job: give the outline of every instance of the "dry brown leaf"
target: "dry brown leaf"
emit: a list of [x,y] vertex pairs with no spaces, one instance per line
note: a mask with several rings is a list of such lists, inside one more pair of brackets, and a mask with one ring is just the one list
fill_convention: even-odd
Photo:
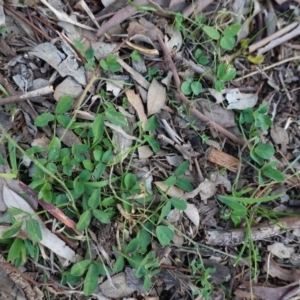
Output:
[[270,252],[277,257],[283,259],[288,258],[292,257],[291,256],[295,251],[295,249],[294,248],[285,246],[283,243],[275,242],[274,244],[270,245],[267,247]]
[[144,129],[147,123],[147,117],[145,113],[143,104],[141,99],[139,95],[134,92],[134,90],[130,89],[125,91],[126,97],[127,95],[128,100],[135,109],[137,112],[139,119],[142,122],[143,126],[142,124],[143,129]]
[[131,67],[122,60],[123,59],[117,58],[118,63],[129,73],[130,73],[134,80],[138,82],[141,86],[147,90],[149,89],[150,83],[141,75],[137,72]]
[[148,91],[147,102],[147,106],[148,116],[160,112],[161,109],[165,106],[166,98],[166,89],[154,78],[151,83]]
[[264,269],[270,276],[279,278],[280,279],[285,281],[292,282],[296,281],[300,279],[300,270],[294,268],[288,269],[281,268],[272,258],[268,259],[267,257],[266,262],[264,265]]
[[166,192],[167,195],[171,197],[175,197],[179,198],[184,195],[184,191],[179,188],[175,186],[168,186],[161,182],[157,182],[159,181],[153,183],[163,191]]

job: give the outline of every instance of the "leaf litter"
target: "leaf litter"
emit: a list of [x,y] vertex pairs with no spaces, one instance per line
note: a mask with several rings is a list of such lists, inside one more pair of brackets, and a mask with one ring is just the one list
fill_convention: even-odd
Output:
[[[1,237],[7,240],[3,256],[7,262],[0,264],[1,278],[9,277],[20,289],[53,281],[46,269],[50,268],[57,276],[54,280],[61,283],[61,288],[50,287],[44,290],[56,297],[75,295],[81,299],[91,296],[101,299],[127,298],[138,299],[227,299],[237,298],[288,299],[298,295],[299,235],[300,222],[295,214],[299,213],[299,114],[298,93],[299,27],[293,14],[298,13],[293,1],[232,1],[226,2],[208,1],[193,6],[183,1],[148,1],[144,0],[97,3],[90,1],[80,1],[74,6],[68,2],[42,0],[39,4],[26,2],[27,8],[0,3],[1,43],[0,104],[3,109],[1,115],[1,197]],[[42,274],[43,269],[45,281],[31,281],[28,273]],[[18,282],[15,275],[22,276],[24,283]],[[38,298],[29,291],[28,299]]]

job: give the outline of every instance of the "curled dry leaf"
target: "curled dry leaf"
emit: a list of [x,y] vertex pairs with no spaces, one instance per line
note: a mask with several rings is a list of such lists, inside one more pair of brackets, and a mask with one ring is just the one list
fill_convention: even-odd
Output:
[[[75,252],[70,248],[60,239],[47,228],[41,220],[35,213],[35,212],[25,200],[13,191],[6,186],[3,186],[3,195],[5,203],[9,209],[14,207],[18,208],[31,215],[39,224],[42,234],[42,239],[40,243],[52,251],[56,254],[68,261],[74,262],[78,261]],[[23,214],[15,216],[16,219],[25,217]],[[66,261],[66,265],[68,264]]]
[[289,269],[285,269],[281,267],[271,258],[267,258],[266,261],[266,263],[264,265],[264,269],[270,276],[279,278],[280,279],[285,281],[292,282],[296,281],[300,279],[300,270],[293,268]]
[[185,214],[196,227],[198,227],[200,223],[200,216],[198,210],[194,204],[187,203],[187,207],[184,211]]
[[[145,128],[147,121],[147,117],[145,113],[143,104],[141,99],[139,95],[134,92],[134,90],[130,89],[125,92],[128,99],[128,100],[135,109],[137,112],[139,119],[142,123],[143,124],[142,127]],[[150,87],[151,89],[151,86]]]
[[161,109],[165,106],[166,98],[166,88],[164,87],[154,78],[151,83],[148,91],[147,102],[147,106],[148,116],[160,112]]
[[229,104],[226,109],[234,109],[243,110],[247,108],[251,108],[255,106],[258,100],[258,95],[256,94],[250,94],[242,93],[237,89],[229,89],[228,91],[227,89],[226,100],[227,100]]
[[[261,10],[261,9],[260,5],[258,1],[254,0],[254,9],[252,13],[245,21],[242,26],[242,27],[238,33],[237,38],[237,42],[238,42],[247,37],[248,37],[250,24],[252,20]],[[251,5],[253,5],[252,3]]]
[[174,27],[167,26],[166,28],[165,43],[166,46],[170,53],[172,51],[178,52],[181,49],[183,41],[181,32],[180,31]]

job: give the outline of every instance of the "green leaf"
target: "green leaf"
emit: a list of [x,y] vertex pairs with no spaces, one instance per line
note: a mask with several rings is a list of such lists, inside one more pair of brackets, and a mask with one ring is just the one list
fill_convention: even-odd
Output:
[[197,48],[195,52],[195,58],[198,60],[202,55],[202,50],[198,48]]
[[113,270],[116,273],[121,272],[123,270],[125,263],[124,256],[120,255],[119,256],[116,261],[114,265]]
[[18,238],[15,238],[9,250],[7,260],[8,262],[13,261],[19,257],[23,246],[24,246],[23,242],[24,241]]
[[212,39],[216,40],[220,39],[220,33],[214,28],[210,26],[203,26],[203,30],[207,35],[209,37]]
[[173,206],[177,209],[183,211],[187,208],[187,204],[186,201],[182,200],[184,199],[175,198],[171,198],[170,201]]
[[281,172],[276,169],[278,162],[276,161],[272,161],[266,164],[261,168],[261,172],[264,176],[274,180],[278,182],[283,182],[285,181],[285,177],[284,176]]
[[224,88],[224,82],[221,80],[219,80],[215,82],[215,89],[219,92],[221,92]]
[[265,202],[272,201],[282,196],[282,193],[278,194],[276,194],[268,197],[258,198],[247,198],[239,197],[224,195],[219,195],[217,196],[219,200],[224,202],[225,204],[225,201],[240,202],[243,204],[254,204],[261,203]]
[[130,54],[132,55],[130,55],[133,60],[137,62],[141,62],[141,58],[137,50],[135,50]]
[[168,178],[164,181],[163,180],[163,184],[168,185],[166,186],[171,186],[175,185],[177,180],[175,176],[171,176]]
[[262,143],[264,144],[259,144],[254,150],[257,155],[264,159],[269,159],[274,155],[275,151],[272,145],[271,145],[267,143]]
[[94,51],[92,47],[91,47],[87,49],[85,53],[85,57],[87,60],[91,60],[94,59]]
[[126,189],[128,190],[133,187],[136,183],[137,182],[137,178],[136,175],[132,174],[133,173],[129,173],[125,175],[124,180],[124,184]]
[[61,147],[61,142],[59,138],[58,137],[54,137],[51,141],[48,147],[48,159],[51,160],[55,160],[59,158],[60,151]]
[[100,60],[99,64],[102,68],[103,70],[108,71],[109,69],[109,68],[105,60],[101,59],[103,60]]
[[100,115],[96,115],[98,116],[94,119],[92,126],[92,131],[94,136],[93,141],[94,144],[100,141],[103,135],[105,123],[104,125],[104,117],[101,113]]
[[57,171],[57,166],[53,163],[48,163],[46,166],[47,170],[51,172],[53,174],[55,174]]
[[250,152],[250,157],[256,162],[260,165],[262,165],[264,161],[263,158],[262,158],[255,153],[255,149],[251,149]]
[[283,174],[279,170],[272,168],[266,168],[263,170],[261,170],[263,175],[266,177],[267,177],[278,182],[285,182],[285,178]]
[[147,291],[151,288],[152,284],[150,276],[147,274],[144,279],[143,286],[144,290]]
[[229,66],[228,65],[227,70],[226,74],[221,78],[223,81],[229,81],[233,80],[236,76],[236,69],[231,66]]
[[141,241],[139,238],[135,238],[131,240],[125,249],[125,253],[127,254],[133,252],[134,252],[140,247]]
[[192,91],[195,96],[196,94],[196,96],[200,94],[202,90],[202,86],[200,82],[196,81],[192,82],[190,86]]
[[88,204],[90,208],[94,208],[98,207],[101,201],[101,198],[100,189],[95,189],[92,194],[88,200]]
[[75,46],[79,51],[83,56],[85,51],[84,46],[82,42],[78,40],[74,40],[73,42]]
[[94,209],[93,208],[93,213],[94,217],[98,219],[101,223],[105,224],[109,224],[110,223],[110,219],[107,213],[104,212],[100,210]]
[[237,198],[235,197],[223,195],[217,195],[217,197],[220,201],[224,203],[228,206],[233,210],[235,215],[240,216],[246,216],[247,214],[247,210],[246,206],[231,198]]
[[95,168],[93,174],[93,175],[96,180],[100,178],[103,174],[105,170],[106,166],[106,165],[102,163],[98,163]]
[[85,189],[84,184],[78,180],[80,179],[78,177],[73,181],[73,185],[75,193],[80,196],[81,195],[82,195]]
[[34,242],[40,242],[42,239],[42,234],[39,223],[38,222],[36,219],[31,218],[27,221],[26,228],[28,235],[28,237]]
[[84,281],[84,285],[83,292],[84,290],[84,295],[87,296],[91,295],[95,290],[98,284],[99,277],[98,273],[98,269],[96,265],[93,262],[89,267]]
[[71,275],[74,276],[82,276],[85,272],[91,263],[91,260],[89,259],[85,259],[87,260],[83,260],[74,264],[71,269]]
[[153,152],[156,153],[159,151],[160,151],[160,145],[158,141],[152,136],[144,136],[149,144]]
[[189,191],[189,192],[194,190],[194,187],[193,186],[187,179],[183,178],[177,178],[176,182],[176,186],[177,186],[181,189],[185,191]]
[[157,117],[154,115],[152,115],[147,121],[146,128],[145,126],[145,131],[152,131],[157,129],[159,124],[158,123]]
[[71,109],[74,102],[74,98],[69,95],[64,95],[66,96],[61,97],[56,106],[55,111],[56,114],[63,114],[67,112]]
[[218,79],[224,80],[223,79],[225,76],[227,72],[227,65],[225,64],[220,64],[218,67],[217,71],[217,75]]
[[65,129],[67,127],[72,120],[69,116],[65,115],[57,115],[56,118],[58,123],[62,125]]
[[181,86],[181,90],[183,94],[188,95],[190,95],[192,92],[191,85],[188,81],[184,81]]
[[165,226],[163,226],[159,225],[161,226],[157,226],[156,231],[156,236],[158,240],[162,246],[167,246],[170,242],[174,236],[174,232],[169,228]]
[[236,36],[242,27],[241,24],[237,23],[235,23],[231,25],[225,29],[223,33],[225,37],[226,36],[232,36],[230,37]]
[[176,169],[174,173],[177,176],[184,175],[186,171],[187,171],[189,167],[189,162],[187,161],[185,161],[179,165]]
[[207,56],[202,56],[197,59],[198,63],[202,65],[206,65],[209,61]]
[[3,232],[0,236],[1,239],[4,239],[9,238],[16,234],[21,228],[23,223],[23,219],[20,219],[18,220],[11,226]]
[[91,211],[89,210],[87,211],[86,211],[81,215],[79,220],[76,226],[76,229],[79,231],[81,231],[85,229],[89,226],[91,219]]
[[104,152],[101,159],[102,163],[104,163],[104,164],[109,162],[111,159],[113,155],[112,149],[110,147],[108,150]]
[[94,263],[97,268],[98,275],[99,274],[105,276],[108,272],[109,274],[113,271],[111,269],[105,266],[105,265],[98,261],[94,261],[93,263],[93,265]]
[[163,207],[161,211],[161,212],[160,216],[158,220],[158,224],[161,223],[161,222],[169,213],[171,209],[171,202],[168,201]]
[[233,49],[235,44],[235,38],[231,36],[223,36],[220,41],[220,46],[225,50],[229,50],[229,51]]
[[36,117],[34,121],[34,125],[38,127],[42,127],[48,125],[48,123],[55,120],[55,116],[53,114],[49,113],[42,113],[42,114]]
[[6,163],[5,159],[4,159],[2,154],[0,152],[0,165],[5,165]]
[[86,170],[91,171],[94,169],[94,164],[91,162],[92,161],[87,159],[82,161],[83,165]]

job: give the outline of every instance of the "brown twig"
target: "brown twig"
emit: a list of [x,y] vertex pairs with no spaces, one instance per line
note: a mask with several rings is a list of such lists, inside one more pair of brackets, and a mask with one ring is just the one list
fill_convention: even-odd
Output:
[[13,8],[6,4],[4,4],[4,8],[8,10],[14,14],[19,18],[30,26],[34,30],[38,32],[42,35],[48,40],[52,40],[53,39],[49,36],[42,30],[36,26],[15,10]]
[[[33,24],[34,24],[32,20],[32,15],[31,17],[30,11],[28,7],[26,7],[26,11],[30,22]],[[36,30],[34,30],[35,38],[36,36],[36,40],[40,45],[42,42]]]
[[[282,234],[286,230],[294,230],[300,227],[300,217],[286,217],[278,220],[264,222],[258,225],[251,228],[250,237],[253,241],[266,239],[275,236]],[[239,229],[225,230],[208,230],[206,233],[206,242],[208,245],[231,246],[239,245],[245,241],[246,234],[247,228],[237,228]]]
[[177,88],[177,98],[179,99],[185,104],[189,107],[191,113],[202,121],[208,123],[208,125],[224,135],[236,143],[243,146],[245,142],[245,141],[239,138],[218,124],[208,118],[203,114],[199,111],[193,107],[192,107],[190,102],[186,97],[186,96],[181,93],[180,86],[180,81],[175,65],[165,44],[162,39],[158,34],[157,38],[160,45],[162,49],[169,64],[169,67],[173,75],[174,80]]
[[47,86],[36,90],[25,93],[20,94],[16,94],[16,95],[4,98],[0,98],[0,105],[4,105],[8,104],[23,101],[32,98],[48,94],[53,92],[54,91],[52,86]]

